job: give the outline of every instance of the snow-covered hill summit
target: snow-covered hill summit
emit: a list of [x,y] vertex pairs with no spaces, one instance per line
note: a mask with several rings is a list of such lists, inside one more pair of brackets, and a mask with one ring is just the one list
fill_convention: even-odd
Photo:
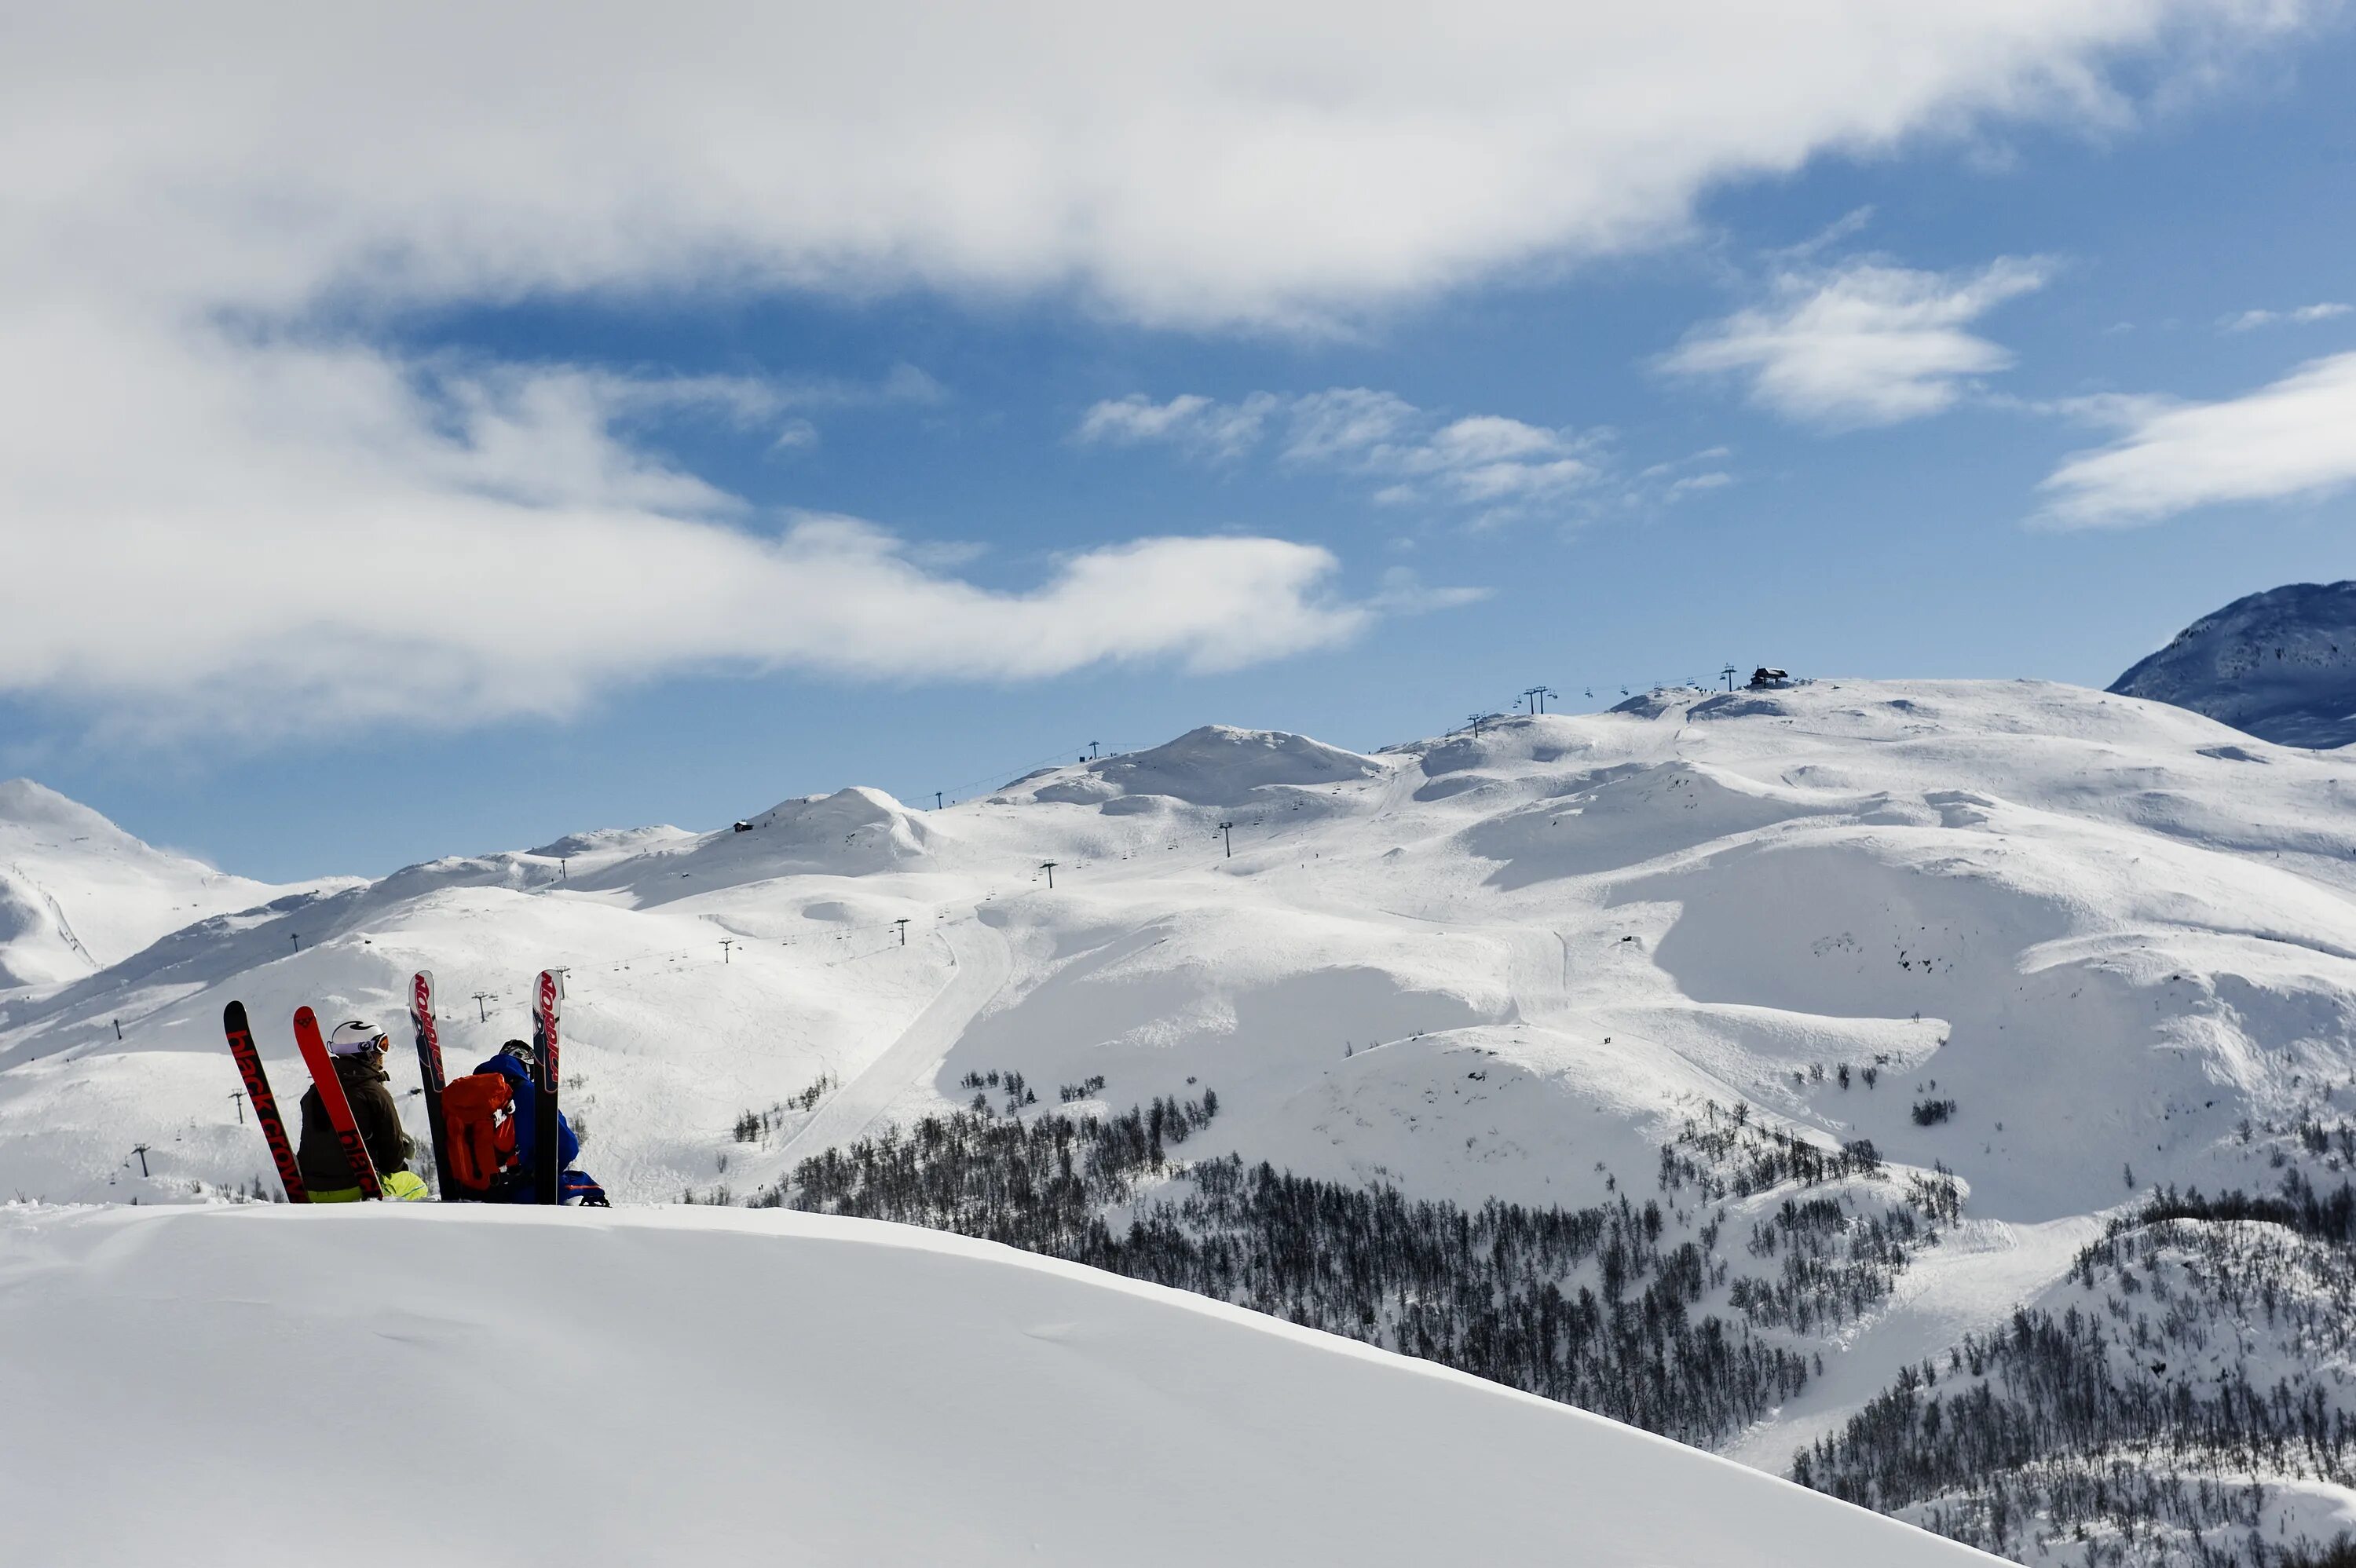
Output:
[[1259,791],[1281,787],[1308,788],[1376,777],[1385,771],[1379,762],[1295,734],[1209,724],[1156,748],[1095,760],[1071,768],[1047,769],[1010,784],[993,798],[1001,802],[1026,797],[1037,801],[1100,805],[1119,813],[1141,807],[1152,797],[1211,806],[1235,805],[1253,799]]
[[2194,623],[2124,674],[2110,690],[2187,708],[2279,744],[2333,749],[2356,741],[2356,581],[2293,584],[2246,596]]
[[257,905],[290,891],[221,873],[191,858],[153,848],[91,809],[27,779],[0,781],[0,994],[16,987],[50,986],[80,979],[129,956],[174,929],[209,916]]
[[0,1509],[16,1563],[266,1564],[439,1563],[455,1541],[496,1542],[498,1561],[522,1568],[768,1561],[809,1564],[1429,1564],[1447,1563],[1947,1568],[1989,1560],[1911,1528],[1584,1413],[1191,1296],[948,1235],[818,1216],[711,1211],[0,1211]]

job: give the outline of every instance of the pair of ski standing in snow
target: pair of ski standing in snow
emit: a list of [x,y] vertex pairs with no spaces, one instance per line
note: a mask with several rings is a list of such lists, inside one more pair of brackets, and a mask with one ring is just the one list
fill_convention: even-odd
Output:
[[[534,1008],[534,1043],[513,1040],[473,1074],[444,1083],[431,973],[421,972],[413,978],[411,1008],[441,1195],[444,1200],[605,1204],[603,1189],[584,1173],[568,1168],[579,1144],[558,1105],[561,977],[551,970],[539,976]],[[330,1040],[322,1038],[312,1008],[298,1008],[293,1027],[314,1084],[303,1098],[303,1134],[300,1153],[290,1143],[261,1062],[242,1003],[230,1002],[224,1013],[225,1032],[291,1202],[424,1198],[424,1183],[405,1168],[410,1145],[394,1112],[380,1061],[389,1042],[381,1030],[357,1019],[338,1026]],[[369,1126],[355,1110],[354,1090]]]

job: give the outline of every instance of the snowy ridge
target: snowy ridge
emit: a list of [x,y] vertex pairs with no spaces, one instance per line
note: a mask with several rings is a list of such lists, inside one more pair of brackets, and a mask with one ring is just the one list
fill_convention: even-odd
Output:
[[[0,1506],[20,1562],[307,1564],[333,1539],[358,1563],[436,1562],[454,1539],[505,1541],[501,1558],[526,1566],[781,1560],[802,1563],[1128,1564],[1538,1563],[1924,1568],[1988,1560],[1913,1529],[1580,1412],[1190,1296],[938,1233],[813,1216],[715,1211],[0,1211],[0,1341],[43,1350],[0,1360]],[[338,1467],[334,1486],[289,1486],[254,1473],[284,1446],[291,1412],[347,1412],[368,1426],[369,1460]],[[531,1487],[536,1513],[562,1524],[545,1545],[519,1530],[514,1432],[482,1410],[484,1390],[562,1435],[560,1456]],[[121,1457],[127,1432],[163,1465]],[[134,1466],[139,1506],[120,1506]]]
[[80,980],[139,951],[168,932],[204,918],[257,905],[289,891],[219,872],[199,861],[150,848],[95,812],[27,779],[0,781],[0,998],[13,989],[49,987]]
[[2332,749],[2356,741],[2356,581],[2286,585],[2244,597],[2198,621],[2125,673],[2110,690],[2186,707],[2279,745]]
[[1293,734],[1208,724],[1159,747],[1032,774],[997,793],[994,802],[1022,800],[1095,805],[1153,795],[1198,805],[1233,805],[1252,800],[1258,793],[1279,785],[1304,788],[1379,777],[1386,770],[1381,762]]

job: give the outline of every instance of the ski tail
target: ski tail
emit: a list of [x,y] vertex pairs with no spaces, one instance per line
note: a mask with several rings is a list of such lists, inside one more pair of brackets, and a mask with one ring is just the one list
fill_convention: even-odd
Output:
[[309,1197],[254,1041],[243,1002],[232,1000],[224,1008],[224,1028],[228,1044],[244,1082],[246,1093],[261,1126],[290,1202],[308,1202]]
[[411,1008],[439,1193],[445,1200],[454,1194],[443,1094],[446,1082],[434,1008],[434,979],[430,971],[419,971],[412,978]]
[[539,1141],[533,1152],[538,1201],[548,1205],[562,1204],[562,1127],[559,1102],[561,1077],[560,1006],[562,993],[561,974],[548,969],[538,976],[534,1009],[534,1041],[538,1080],[535,1104],[534,1137]]
[[293,1019],[296,1039],[322,1103],[364,1200],[380,1199],[384,1195],[370,1157],[312,1008],[306,1006],[297,1008]]

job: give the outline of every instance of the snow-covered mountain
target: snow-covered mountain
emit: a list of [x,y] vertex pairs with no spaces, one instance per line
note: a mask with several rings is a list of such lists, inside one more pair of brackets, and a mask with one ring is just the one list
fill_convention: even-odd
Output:
[[81,979],[135,953],[172,930],[207,917],[260,904],[291,891],[227,875],[187,857],[156,849],[124,832],[102,816],[27,779],[0,781],[0,996],[12,988],[49,986]]
[[[230,997],[249,1003],[282,1086],[300,1080],[284,1020],[296,1004],[393,1019],[412,969],[438,972],[450,1054],[464,1065],[524,1028],[526,980],[545,965],[569,968],[568,1103],[586,1123],[586,1164],[623,1202],[783,1202],[983,1228],[1555,1392],[1782,1472],[1802,1445],[1824,1445],[1823,1485],[1861,1485],[1851,1436],[1895,1385],[2027,1304],[2112,1301],[2132,1323],[2141,1275],[2068,1286],[2106,1224],[2158,1186],[2273,1194],[2287,1178],[2336,1189],[2356,1143],[2344,1103],[2356,1085],[2356,779],[2336,757],[2268,744],[2180,708],[2044,683],[1822,681],[1769,692],[1655,691],[1608,714],[1519,718],[1367,756],[1292,736],[1209,727],[1155,750],[1046,771],[941,812],[856,788],[747,814],[743,830],[581,833],[537,850],[447,860],[191,925],[87,979],[0,1001],[0,1195],[156,1200],[270,1185],[261,1140],[237,1119],[218,1019]],[[868,1179],[909,1145],[814,1172],[809,1157],[926,1115],[953,1119],[936,1147],[986,1163],[1009,1128],[1086,1152],[1089,1196],[1114,1221],[1100,1238],[924,1187],[946,1168]],[[1367,1269],[1297,1275],[1251,1167],[1290,1171],[1328,1217],[1388,1188],[1436,1209],[1365,1211],[1406,1236]],[[1451,1233],[1481,1238],[1483,1260],[1537,1234],[1545,1262],[1470,1275],[1383,1274]],[[2270,1541],[2356,1524],[2356,1492],[2327,1480],[2314,1506],[2267,1513]],[[2008,1552],[2067,1537],[2015,1468]],[[2338,1342],[2312,1352],[2291,1396],[2341,1409]],[[1055,1131],[1059,1116],[1097,1126],[1148,1105],[1130,1152]],[[1965,1515],[1953,1477],[1906,1505],[1945,1529]],[[2173,1541],[2094,1522],[2094,1544],[2154,1555]],[[1337,1220],[1311,1250],[1339,1259],[1361,1234]],[[1163,1130],[1184,1173],[1140,1154],[1147,1126]],[[1124,1250],[1129,1218],[1152,1221],[1155,1250]],[[1565,1312],[1541,1353],[1514,1336]]]
[[0,1211],[0,1503],[13,1563],[230,1565],[443,1563],[461,1541],[524,1568],[774,1561],[812,1565],[1470,1563],[1962,1568],[1988,1559],[1911,1528],[1584,1413],[1189,1296],[949,1235],[818,1216],[680,1209],[612,1211],[242,1209]]
[[2200,712],[2277,744],[2334,749],[2356,741],[2356,581],[2287,585],[2239,599],[2184,629],[2168,645],[2136,664],[2110,688],[2115,693],[2168,702]]

